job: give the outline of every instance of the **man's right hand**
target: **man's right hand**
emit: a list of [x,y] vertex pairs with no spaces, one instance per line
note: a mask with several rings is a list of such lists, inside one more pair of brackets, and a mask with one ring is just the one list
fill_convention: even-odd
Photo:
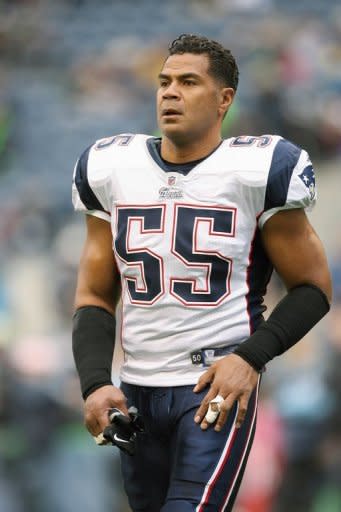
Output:
[[110,424],[108,413],[110,409],[115,408],[119,409],[124,414],[128,416],[127,400],[126,398],[120,389],[112,385],[105,385],[92,392],[87,398],[84,405],[84,418],[86,427],[93,436],[97,436],[104,431],[104,428]]

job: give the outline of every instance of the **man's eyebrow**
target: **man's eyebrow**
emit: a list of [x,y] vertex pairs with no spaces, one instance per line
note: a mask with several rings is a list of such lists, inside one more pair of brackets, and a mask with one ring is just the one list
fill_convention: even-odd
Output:
[[[195,78],[200,78],[200,75],[197,74],[193,72],[186,72],[188,73],[184,73],[177,76],[178,79]],[[167,79],[172,75],[164,73],[159,73],[158,78],[161,79]]]

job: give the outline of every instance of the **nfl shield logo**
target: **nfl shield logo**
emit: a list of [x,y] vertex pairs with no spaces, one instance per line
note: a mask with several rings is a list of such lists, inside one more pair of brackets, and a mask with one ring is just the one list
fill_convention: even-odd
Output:
[[175,185],[176,181],[176,177],[174,176],[169,176],[168,179],[168,185],[171,186]]

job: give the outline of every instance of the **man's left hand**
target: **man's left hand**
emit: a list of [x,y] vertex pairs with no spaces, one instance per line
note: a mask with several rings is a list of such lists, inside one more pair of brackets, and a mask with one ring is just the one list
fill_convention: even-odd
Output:
[[208,410],[210,401],[214,400],[219,394],[224,400],[219,405],[220,412],[217,418],[214,428],[217,432],[221,430],[227,419],[229,413],[236,400],[238,403],[238,412],[236,420],[236,427],[240,428],[244,420],[247,410],[249,399],[259,379],[259,373],[240,357],[234,354],[230,354],[210,366],[208,370],[201,376],[193,390],[195,392],[201,391],[208,385],[210,385],[210,389],[202,401],[200,406],[195,416],[194,421],[199,424],[204,431],[211,425],[205,418],[205,416]]

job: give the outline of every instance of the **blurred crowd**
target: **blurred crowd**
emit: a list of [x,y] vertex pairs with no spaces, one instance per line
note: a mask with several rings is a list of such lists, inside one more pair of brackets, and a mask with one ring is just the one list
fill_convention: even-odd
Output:
[[[311,218],[325,244],[332,270],[335,295],[332,311],[313,332],[284,357],[271,363],[264,377],[257,435],[236,512],[337,512],[341,511],[341,246],[340,239],[341,87],[341,6],[339,0],[197,0],[160,2],[156,0],[0,0],[0,423],[0,512],[10,512],[129,511],[123,493],[116,450],[96,447],[82,425],[82,403],[72,360],[70,337],[73,298],[78,260],[84,238],[84,219],[73,213],[70,194],[73,165],[81,152],[96,139],[122,132],[157,133],[154,105],[155,79],[169,42],[182,32],[196,32],[212,37],[231,48],[239,64],[241,75],[237,99],[224,125],[224,135],[278,133],[308,149],[318,172],[319,202]],[[267,300],[270,309],[284,292],[275,276]],[[121,353],[116,353],[113,376],[117,382]]]

